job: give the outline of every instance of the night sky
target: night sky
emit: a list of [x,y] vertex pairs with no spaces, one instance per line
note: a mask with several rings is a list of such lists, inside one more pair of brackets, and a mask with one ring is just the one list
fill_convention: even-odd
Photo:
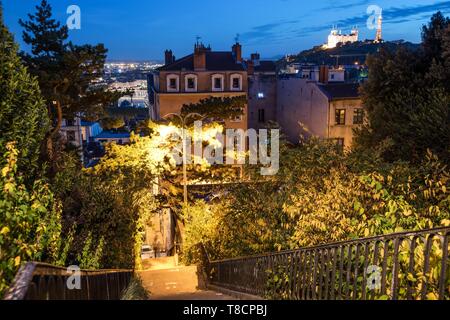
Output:
[[[257,51],[266,59],[289,53],[295,53],[313,46],[324,43],[332,25],[337,25],[346,32],[354,25],[358,25],[360,32],[360,39],[374,39],[375,30],[370,30],[365,26],[368,16],[366,12],[368,5],[375,4],[383,8],[384,25],[383,38],[387,40],[403,39],[414,42],[420,41],[420,29],[438,9],[450,16],[450,1],[422,0],[352,0],[346,1],[334,0],[188,0],[50,0],[56,17],[65,22],[67,18],[66,10],[69,5],[76,4],[81,8],[81,30],[70,30],[71,39],[77,43],[104,43],[109,50],[109,58],[116,60],[163,60],[163,51],[168,48],[172,49],[177,57],[191,53],[197,35],[201,36],[204,44],[211,44],[213,50],[229,50],[237,33],[239,33],[245,56]],[[3,0],[4,14],[7,25],[21,44],[21,29],[18,23],[18,18],[26,18],[27,13],[34,12],[34,7],[41,0]]]

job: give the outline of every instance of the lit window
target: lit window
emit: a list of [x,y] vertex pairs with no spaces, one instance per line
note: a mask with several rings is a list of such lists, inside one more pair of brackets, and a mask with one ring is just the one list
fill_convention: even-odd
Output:
[[364,110],[361,108],[359,108],[354,110],[353,124],[363,124],[364,118]]
[[258,97],[259,99],[263,99],[265,97],[264,93],[260,92],[259,94],[258,92]]
[[344,109],[336,109],[335,118],[336,125],[345,125],[345,120],[346,110]]

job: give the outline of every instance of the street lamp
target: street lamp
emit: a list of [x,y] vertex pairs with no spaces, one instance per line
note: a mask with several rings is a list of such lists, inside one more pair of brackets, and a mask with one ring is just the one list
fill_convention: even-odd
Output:
[[163,119],[165,119],[168,117],[176,117],[181,121],[182,127],[182,148],[183,182],[183,196],[184,206],[187,207],[188,202],[187,179],[187,162],[186,139],[186,121],[190,118],[194,117],[199,117],[202,119],[205,117],[200,114],[196,113],[190,113],[185,116],[184,116],[179,113],[169,113],[164,116]]

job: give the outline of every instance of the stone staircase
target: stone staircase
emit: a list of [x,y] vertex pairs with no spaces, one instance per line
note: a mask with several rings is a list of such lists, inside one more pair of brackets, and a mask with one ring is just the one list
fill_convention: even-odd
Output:
[[149,292],[152,300],[231,300],[232,298],[225,295],[207,290],[205,282],[202,275],[198,271],[197,266],[177,266],[177,259],[174,257],[161,258],[151,259],[143,261],[144,270],[139,272],[141,278],[144,286]]

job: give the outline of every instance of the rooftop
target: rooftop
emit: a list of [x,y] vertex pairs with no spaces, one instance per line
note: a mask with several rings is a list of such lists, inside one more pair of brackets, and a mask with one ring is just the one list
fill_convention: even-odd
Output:
[[274,61],[261,61],[260,60],[259,65],[255,66],[254,69],[257,72],[276,72],[276,65]]
[[347,99],[356,99],[360,97],[359,91],[359,87],[360,87],[359,83],[344,83],[322,84],[318,83],[319,88],[330,100]]
[[119,133],[108,131],[104,131],[99,134],[100,135],[95,136],[95,139],[119,139],[130,138],[130,133],[126,132],[119,132]]
[[[206,57],[206,70],[213,71],[244,71],[244,67],[241,63],[237,63],[234,58],[232,52],[220,51],[205,51]],[[194,53],[177,60],[170,64],[161,67],[156,70],[161,71],[194,71]]]

